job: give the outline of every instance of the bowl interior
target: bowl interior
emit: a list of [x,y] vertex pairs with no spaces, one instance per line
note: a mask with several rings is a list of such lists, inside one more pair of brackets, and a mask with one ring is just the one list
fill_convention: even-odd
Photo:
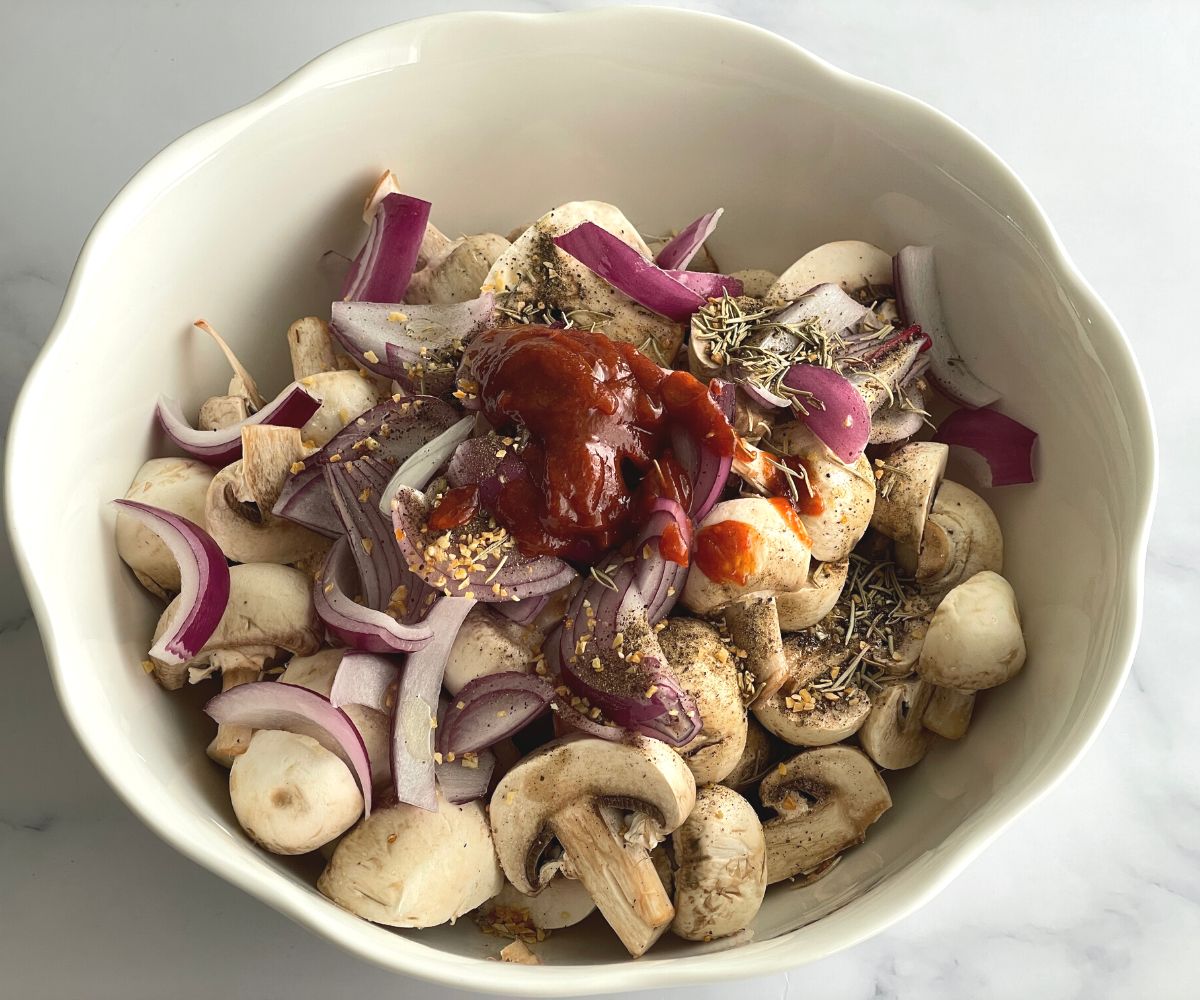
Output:
[[[497,950],[469,921],[414,934],[374,928],[339,911],[310,888],[316,865],[279,859],[253,849],[231,817],[223,774],[202,753],[208,734],[197,691],[165,694],[139,668],[158,609],[116,558],[109,498],[120,496],[142,460],[166,451],[150,415],[159,392],[181,398],[190,413],[229,376],[221,357],[189,324],[204,315],[233,343],[265,389],[289,378],[284,331],[301,314],[326,314],[337,283],[321,259],[326,250],[352,254],[364,232],[358,217],[363,193],[383,166],[394,168],[406,189],[434,202],[434,221],[446,232],[509,231],[563,200],[612,200],[645,232],[662,232],[720,204],[727,212],[711,247],[723,269],[784,266],[828,239],[862,238],[892,251],[906,243],[933,243],[949,320],[964,355],[1004,394],[1003,409],[1041,432],[1038,485],[989,493],[1006,532],[1006,566],[1025,619],[1031,659],[1019,679],[982,697],[971,732],[959,745],[941,744],[913,771],[888,777],[896,805],[832,875],[811,888],[773,890],[737,963],[695,963],[669,973],[670,982],[797,963],[864,936],[916,905],[1067,767],[1099,724],[1122,678],[1136,623],[1140,542],[1153,461],[1145,409],[1128,354],[1108,317],[1070,274],[1032,204],[1004,169],[947,121],[910,101],[832,71],[779,39],[731,22],[656,10],[566,17],[458,16],[397,26],[341,47],[250,108],[205,127],[168,150],[121,195],[88,245],[57,335],[27,386],[10,450],[12,525],[27,564],[65,705],[89,751],[135,808],[190,855],[334,938],[397,968],[486,988],[562,993],[665,982],[673,958],[721,950],[668,940],[632,967],[609,934],[581,930],[554,934],[542,951],[551,964],[610,963],[623,978],[558,981],[475,961]],[[62,434],[63,412],[74,418],[75,432]]]

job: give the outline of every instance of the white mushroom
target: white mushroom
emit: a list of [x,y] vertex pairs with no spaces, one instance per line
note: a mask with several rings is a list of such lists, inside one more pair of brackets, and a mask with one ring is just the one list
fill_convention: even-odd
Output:
[[722,614],[732,643],[744,669],[753,683],[753,690],[745,692],[746,697],[752,704],[769,697],[777,691],[787,678],[787,670],[776,598],[774,594],[753,594],[727,605]]
[[975,691],[961,691],[951,688],[932,685],[932,694],[922,716],[922,725],[931,732],[946,739],[955,740],[961,739],[965,735],[972,717],[975,700]]
[[744,295],[755,298],[765,299],[773,285],[778,281],[778,276],[773,272],[762,269],[746,269],[732,272],[730,276],[742,282]]
[[341,370],[316,373],[300,379],[299,383],[322,401],[320,407],[300,429],[304,443],[321,447],[352,420],[378,403],[382,398],[376,382],[367,374],[349,370]]
[[1026,650],[1015,595],[1010,584],[995,572],[985,571],[976,574],[949,592],[934,612],[917,665],[918,673],[931,683],[964,691],[975,691],[1000,685],[1015,676],[1025,662]]
[[219,430],[245,421],[252,411],[245,395],[239,394],[211,396],[201,404],[198,417],[198,428],[202,430]]
[[747,727],[736,662],[714,627],[700,620],[688,618],[670,618],[658,635],[659,643],[681,687],[695,699],[703,725],[702,731],[688,744],[678,749],[698,784],[719,781],[727,775],[741,757],[745,744]]
[[888,790],[869,758],[856,748],[841,745],[810,749],[783,763],[764,778],[760,786],[761,802],[778,814],[763,824],[767,855],[767,880],[770,885],[803,873],[813,872],[819,865],[864,840],[866,831],[892,804]]
[[547,308],[584,313],[580,326],[592,326],[616,340],[640,346],[650,342],[650,353],[664,363],[674,357],[683,338],[680,326],[634,302],[553,243],[553,239],[568,232],[585,222],[592,222],[619,238],[649,260],[649,248],[626,217],[616,207],[596,200],[562,204],[537,220],[499,257],[482,287],[513,302],[544,303]]
[[844,560],[837,562],[812,562],[808,582],[800,590],[776,594],[776,602],[781,632],[796,631],[816,625],[832,611],[842,593],[848,573],[849,561]]
[[513,671],[531,672],[541,646],[541,636],[532,628],[515,623],[483,604],[478,604],[468,613],[455,637],[447,662],[443,682],[448,692],[454,696],[472,680],[495,673]]
[[789,676],[777,694],[752,706],[754,715],[767,730],[792,746],[824,746],[845,740],[859,730],[871,710],[872,700],[860,686],[851,681],[828,697],[816,684],[832,685],[831,674],[840,673],[852,657],[834,636],[821,639],[811,633],[805,632],[790,637],[783,643]]
[[946,479],[938,489],[922,535],[919,554],[914,553],[911,546],[896,544],[897,562],[903,567],[915,567],[917,584],[924,593],[939,597],[982,570],[1001,572],[1003,565],[1003,539],[998,520],[986,501],[968,488]]
[[858,732],[859,741],[863,749],[879,767],[889,770],[897,770],[913,766],[924,757],[931,743],[931,734],[922,724],[922,718],[933,687],[918,677],[884,681],[881,691],[872,693],[870,713]]
[[496,858],[485,809],[480,802],[452,806],[439,796],[436,812],[405,804],[376,809],[342,839],[317,884],[318,889],[338,905],[372,922],[399,927],[428,927],[454,920],[499,892],[504,883]]
[[290,326],[287,332],[287,339],[294,379],[299,380],[324,372],[331,372],[339,370],[338,352],[328,324],[324,319],[313,316],[300,318]]
[[740,792],[757,784],[771,767],[774,752],[770,735],[752,714],[747,719],[747,734],[746,743],[742,755],[729,773],[722,779],[721,783]]
[[[125,494],[126,498],[167,510],[186,518],[202,528],[206,527],[204,510],[205,496],[214,474],[209,465],[193,459],[160,458],[147,461],[138,471]],[[148,528],[119,511],[116,520],[116,540],[118,553],[123,561],[130,566],[139,582],[149,591],[162,598],[180,589],[180,575],[177,561],[163,541]]]
[[[904,547],[915,551],[925,531],[926,522],[939,486],[944,478],[949,450],[947,445],[935,442],[910,442],[887,456],[885,476],[880,480],[871,526]],[[916,569],[915,564],[901,567],[911,573]]]
[[559,873],[550,877],[538,894],[532,896],[521,892],[506,880],[500,892],[479,907],[482,923],[512,924],[548,931],[571,926],[583,920],[595,910],[595,904],[582,882]]
[[696,533],[691,563],[682,598],[684,605],[697,614],[706,615],[720,611],[734,601],[751,594],[793,591],[803,587],[807,579],[810,551],[802,527],[799,531],[791,507],[782,501],[777,504],[763,498],[747,497],[717,503],[700,524]]
[[451,243],[422,269],[414,273],[404,297],[406,302],[415,304],[464,302],[478,297],[492,267],[510,246],[509,240],[493,232],[463,237]]
[[242,563],[295,563],[327,550],[330,542],[327,538],[291,521],[276,516],[253,501],[239,499],[239,493],[246,493],[243,461],[239,460],[224,468],[212,479],[207,492],[205,504],[205,521],[209,533],[231,561]]
[[355,779],[341,759],[309,736],[274,730],[256,730],[245,752],[233,760],[229,781],[231,803],[240,825],[255,841],[273,853],[291,855],[308,853],[337,838],[354,824],[363,810],[363,799]]
[[695,803],[695,781],[681,758],[664,743],[639,736],[621,744],[588,737],[568,737],[548,743],[515,765],[498,784],[491,801],[491,822],[500,862],[509,881],[522,892],[533,894],[542,886],[541,856],[553,838],[560,842],[572,867],[632,956],[642,955],[670,923],[675,913],[645,847],[626,838],[604,815],[603,810],[617,806],[645,814],[653,820],[661,836],[676,830]]
[[890,285],[892,281],[892,256],[875,246],[861,241],[848,240],[828,243],[811,250],[787,269],[767,292],[765,298],[775,301],[793,301],[819,284],[832,283],[840,285],[849,294],[869,285]]
[[670,929],[686,940],[706,941],[727,936],[747,927],[759,910],[766,890],[766,852],[762,826],[752,806],[736,792],[722,785],[709,785],[697,790],[696,805],[684,823],[671,837],[676,862],[674,897],[676,913]]

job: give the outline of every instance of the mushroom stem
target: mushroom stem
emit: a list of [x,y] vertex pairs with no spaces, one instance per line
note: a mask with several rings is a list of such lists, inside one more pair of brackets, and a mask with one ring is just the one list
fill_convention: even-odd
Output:
[[563,847],[578,877],[631,955],[639,957],[662,935],[674,917],[674,908],[659,878],[649,853],[640,845],[626,841],[611,828],[602,815],[600,803],[590,797],[557,812],[550,821],[551,830]]
[[964,736],[971,720],[975,699],[975,691],[961,691],[948,687],[934,686],[932,694],[921,719],[924,728],[946,739],[957,740]]
[[199,319],[195,321],[194,326],[209,335],[225,356],[236,376],[240,381],[249,402],[257,409],[262,409],[266,404],[266,400],[259,390],[254,379],[237,357],[227,343],[205,319]]
[[308,453],[302,443],[299,428],[258,424],[244,426],[241,433],[242,443],[241,486],[235,492],[239,501],[254,501],[263,517],[269,517],[286,481],[297,463],[301,463]]
[[[234,760],[248,749],[254,730],[248,726],[219,724],[214,738],[207,747],[207,756],[225,768],[231,768]],[[225,653],[213,653],[213,664],[221,667],[222,692],[244,684],[258,681],[261,675],[261,663],[257,663],[239,653]]]
[[287,333],[287,340],[294,378],[298,381],[318,373],[336,371],[339,367],[337,355],[328,325],[325,321],[317,317],[305,317],[292,324]]
[[734,644],[748,653],[744,664],[755,680],[755,696],[750,704],[759,704],[774,695],[788,678],[788,670],[784,652],[776,598],[773,594],[756,594],[728,606],[724,611],[725,621]]

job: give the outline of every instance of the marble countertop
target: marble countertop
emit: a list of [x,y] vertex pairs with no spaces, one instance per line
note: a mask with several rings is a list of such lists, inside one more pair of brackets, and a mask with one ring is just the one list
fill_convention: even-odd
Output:
[[[790,974],[663,995],[698,1000],[728,996],[869,998],[1200,996],[1200,858],[1195,847],[1200,811],[1200,729],[1181,703],[1182,679],[1196,668],[1180,627],[1200,606],[1196,445],[1183,411],[1194,409],[1183,354],[1196,338],[1186,310],[1197,272],[1200,89],[1195,86],[1195,53],[1200,47],[1200,7],[1190,2],[1000,4],[971,0],[931,0],[900,6],[881,0],[746,0],[702,6],[775,29],[844,68],[922,97],[966,125],[1008,160],[1039,198],[1083,272],[1127,327],[1156,403],[1164,463],[1158,511],[1149,554],[1145,628],[1132,679],[1105,729],[1080,765],[931,904],[875,940]],[[468,994],[417,984],[362,964],[181,857],[140,825],[89,765],[59,713],[33,622],[4,541],[0,538],[0,659],[8,683],[0,707],[0,996],[16,998],[307,997],[394,995],[448,1000]],[[215,3],[201,0],[3,0],[0,21],[0,174],[6,189],[0,207],[0,420],[6,426],[16,393],[54,318],[77,251],[107,200],[144,161],[186,129],[252,98],[313,55],[346,38],[390,21],[472,4],[372,0]],[[521,10],[576,4],[519,4]]]

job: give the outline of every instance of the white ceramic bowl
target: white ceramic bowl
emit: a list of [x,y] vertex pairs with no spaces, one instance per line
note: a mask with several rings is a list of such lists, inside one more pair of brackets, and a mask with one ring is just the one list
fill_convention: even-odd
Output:
[[[367,959],[408,974],[478,990],[549,996],[675,985],[767,973],[816,959],[880,931],[929,899],[1073,764],[1099,729],[1124,681],[1138,632],[1144,552],[1156,470],[1151,417],[1132,353],[1112,317],[1077,273],[1031,195],[995,156],[955,124],[917,101],[847,75],[766,31],[710,16],[655,9],[613,9],[567,15],[457,14],[389,27],[335,48],[256,101],[181,138],[143,169],[110,205],[85,245],[55,328],[21,395],[8,448],[9,523],[65,710],[90,757],[134,810],[178,850],[312,929]],[[150,412],[163,390],[194,407],[228,376],[216,351],[188,327],[198,314],[215,322],[266,385],[282,385],[287,367],[284,330],[296,316],[326,310],[334,292],[318,261],[326,249],[352,250],[362,235],[359,209],[364,190],[386,164],[409,190],[433,201],[435,222],[447,232],[511,229],[569,198],[612,200],[647,231],[660,231],[720,204],[727,210],[714,246],[724,268],[784,267],[807,249],[831,239],[862,238],[892,250],[906,243],[934,243],[949,320],[970,363],[1004,394],[1004,409],[1041,432],[1039,484],[992,494],[1006,533],[1007,569],[1023,608],[1031,659],[1018,680],[986,695],[965,741],[940,746],[916,769],[889,777],[896,805],[832,875],[808,890],[774,889],[755,924],[753,942],[734,951],[667,940],[633,963],[608,933],[556,932],[541,950],[548,964],[537,968],[484,962],[498,947],[471,924],[397,934],[341,912],[313,889],[315,866],[270,856],[249,844],[231,816],[224,773],[207,761],[199,692],[163,693],[139,669],[158,609],[116,559],[108,499],[121,495],[141,460],[164,449]]]

